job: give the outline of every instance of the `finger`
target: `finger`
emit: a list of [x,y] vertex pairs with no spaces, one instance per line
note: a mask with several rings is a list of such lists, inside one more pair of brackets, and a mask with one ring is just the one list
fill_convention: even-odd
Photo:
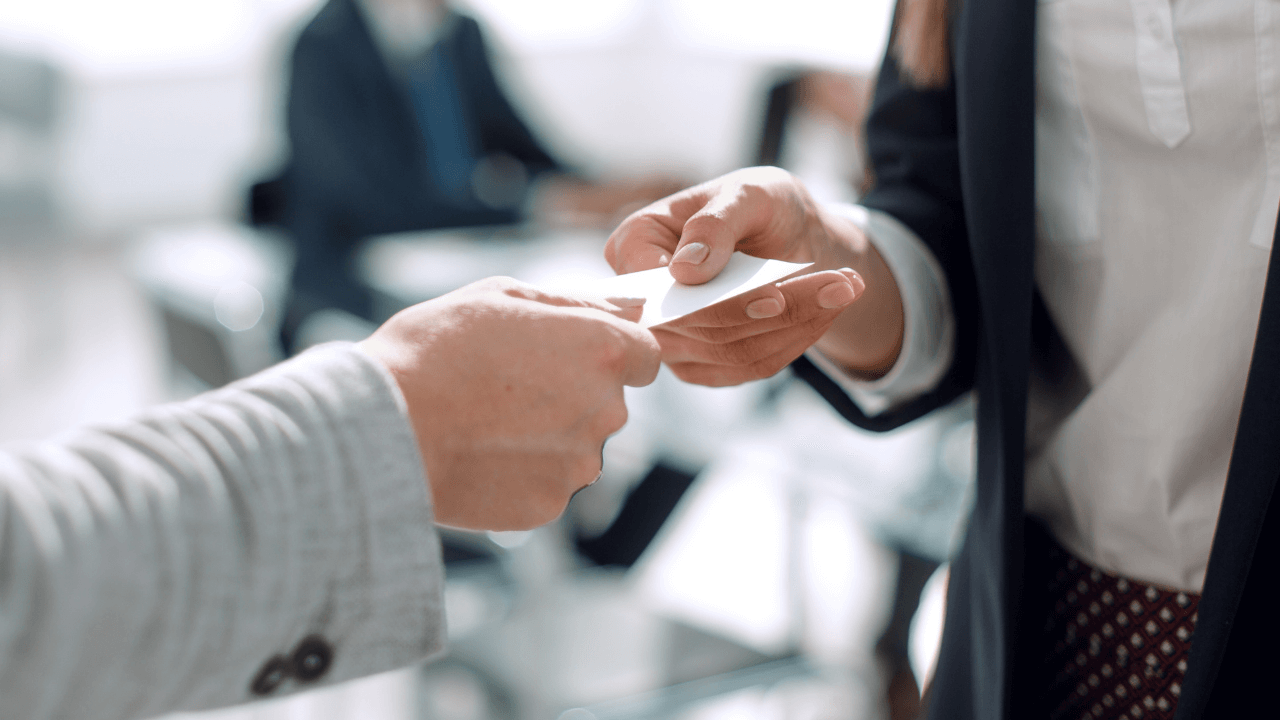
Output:
[[[689,223],[691,219],[707,212],[714,214],[723,211],[724,200],[716,201],[727,193],[740,193],[741,183],[718,178],[679,192],[652,204],[628,217],[610,236],[605,249],[605,258],[618,274],[624,274],[669,265],[684,236],[690,231]],[[699,246],[685,251],[684,262],[700,252]],[[722,261],[719,267],[698,282],[704,282],[715,275],[724,266]],[[698,220],[693,227],[695,239],[684,244],[696,243]],[[733,248],[731,244],[725,259]]]
[[709,183],[683,190],[632,213],[609,235],[609,240],[604,243],[604,258],[618,275],[665,267],[670,262],[686,221],[706,203],[710,194]]
[[686,382],[711,387],[723,387],[732,386],[773,376],[792,363],[804,350],[794,351],[791,347],[745,365],[728,366],[693,362],[685,363],[667,363],[677,377]]
[[852,304],[865,290],[865,284],[857,274],[847,268],[839,270],[824,271],[802,275],[737,296],[658,327],[709,342],[728,342],[806,322],[811,318],[832,311],[840,311]]
[[626,274],[666,266],[669,262],[679,240],[679,229],[683,224],[684,218],[672,217],[669,205],[660,202],[634,213],[622,222],[613,232],[606,243],[604,254],[606,260],[617,274]]
[[607,400],[599,410],[591,424],[591,438],[595,441],[602,441],[615,434],[624,427],[629,417],[625,401],[625,394],[621,385],[611,388]]
[[769,284],[656,326],[678,332],[687,332],[694,336],[702,337],[702,331],[710,331],[708,339],[715,337],[714,333],[723,331],[735,338],[756,332],[764,332],[777,326],[776,322],[768,323],[766,327],[756,327],[762,321],[782,315],[787,305],[786,296],[777,284]]
[[801,323],[765,333],[750,336],[724,343],[708,343],[675,333],[654,331],[662,351],[663,361],[669,364],[677,364],[693,362],[712,365],[737,366],[746,366],[790,349],[793,359],[815,342],[828,330],[839,314],[839,310],[829,310],[812,317]]
[[587,295],[574,295],[569,292],[539,288],[512,280],[512,284],[504,288],[504,292],[509,296],[559,307],[572,307],[597,309],[624,320],[634,323],[641,319],[646,298],[640,297],[620,296],[616,295],[603,297]]
[[655,380],[661,364],[661,350],[656,339],[651,332],[631,322],[624,322],[608,316],[609,321],[616,331],[621,355],[620,372],[622,384],[627,386],[642,387],[650,384]]
[[548,303],[564,307],[575,307],[599,310],[630,323],[638,323],[643,315],[645,298],[624,297],[612,296],[601,298],[585,296],[581,297],[571,297],[551,296]]
[[690,216],[681,229],[680,240],[670,263],[672,275],[680,282],[687,284],[702,284],[719,274],[741,240],[764,229],[768,222],[770,204],[764,191],[754,186],[734,184],[723,186],[696,212]]
[[630,322],[639,322],[643,315],[645,298],[609,296],[604,299],[606,304],[605,311]]

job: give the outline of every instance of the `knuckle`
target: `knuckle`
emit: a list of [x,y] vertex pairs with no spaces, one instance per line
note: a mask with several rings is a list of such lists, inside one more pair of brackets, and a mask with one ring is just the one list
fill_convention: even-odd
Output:
[[730,341],[731,339],[724,328],[715,326],[689,326],[681,328],[681,334],[690,339],[698,342],[716,344]]
[[812,320],[814,316],[813,307],[809,304],[798,301],[786,302],[783,312],[780,317],[781,321],[784,326],[793,326],[802,325]]
[[620,256],[621,252],[620,247],[621,242],[618,233],[622,231],[623,226],[619,226],[606,242],[604,249],[604,257],[606,261],[615,272],[619,270],[623,269],[620,263]]
[[662,360],[662,350],[655,339],[654,342],[650,345],[643,364],[641,377],[636,379],[638,386],[645,386],[655,381],[661,368]]
[[636,235],[636,227],[639,222],[639,213],[633,213],[621,222],[611,234],[605,244],[604,253],[605,258],[613,268],[619,269],[619,264],[625,262],[630,249],[634,246],[634,242],[628,241]]
[[718,342],[717,333],[716,328],[707,326],[688,326],[679,328],[679,333],[672,333],[686,341],[700,343],[714,343]]
[[753,363],[757,354],[756,342],[750,339],[720,344],[712,346],[715,360],[722,364],[732,366],[749,365]]
[[[583,452],[578,454],[572,461],[569,471],[571,493],[589,485],[597,479],[602,469],[602,458],[600,454]],[[565,497],[557,510],[557,515],[567,501]]]
[[599,417],[599,426],[601,431],[599,434],[607,438],[622,429],[626,424],[629,418],[629,413],[623,401],[619,400],[608,405],[601,413]]
[[484,291],[502,295],[513,298],[529,298],[531,287],[511,277],[505,276],[493,276],[476,282],[472,286]]
[[531,527],[540,527],[550,523],[560,516],[567,504],[567,498],[546,496],[529,508],[530,518],[527,524]]
[[672,358],[681,356],[688,353],[689,341],[682,336],[670,333],[666,333],[659,335],[655,333],[655,338],[659,348],[659,361],[666,361]]
[[726,220],[719,215],[708,212],[701,212],[692,216],[684,225],[684,236],[692,235],[700,237],[714,236],[727,226]]
[[610,235],[604,246],[604,258],[615,272],[623,274],[655,267],[667,244],[673,247],[678,239],[658,215],[652,206],[635,211],[623,220]]
[[764,182],[788,182],[794,179],[794,174],[782,168],[774,166],[767,166],[759,174]]
[[520,283],[513,278],[508,276],[502,276],[493,276],[480,280],[476,284],[489,289],[504,290],[518,286]]
[[750,205],[757,205],[766,202],[770,199],[770,193],[765,183],[769,181],[769,175],[765,174],[759,177],[753,177],[740,185],[738,192],[742,201]]
[[599,345],[596,355],[598,367],[611,377],[620,375],[625,372],[628,360],[626,349],[622,343],[611,333],[609,339]]
[[731,331],[728,329],[735,327],[746,319],[745,311],[736,303],[722,303],[710,308],[710,321],[715,324],[706,328],[712,341],[723,341]]

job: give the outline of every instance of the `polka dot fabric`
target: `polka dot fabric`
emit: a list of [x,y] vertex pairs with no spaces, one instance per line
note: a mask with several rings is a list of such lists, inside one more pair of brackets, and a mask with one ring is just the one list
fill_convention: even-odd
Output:
[[1092,567],[1057,547],[1050,552],[1052,567],[1049,591],[1055,600],[1045,628],[1050,673],[1049,704],[1051,720],[1171,720],[1178,702],[1197,616],[1199,595],[1154,586],[1120,577]]

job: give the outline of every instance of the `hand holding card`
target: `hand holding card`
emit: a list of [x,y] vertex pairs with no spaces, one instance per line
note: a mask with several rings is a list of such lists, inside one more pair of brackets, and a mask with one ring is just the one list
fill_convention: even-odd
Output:
[[[781,276],[737,295],[707,293],[713,305],[673,318],[660,310],[645,308],[658,323],[650,327],[662,348],[663,361],[683,380],[718,387],[763,378],[778,372],[819,340],[840,352],[830,358],[855,372],[892,365],[902,336],[895,284],[860,230],[850,222],[816,204],[798,180],[778,168],[748,168],[690,188],[633,213],[611,234],[604,255],[615,271],[625,276],[663,268],[673,277],[693,287],[713,282],[741,261],[740,254],[809,265],[799,275]],[[871,304],[857,300],[871,287]],[[828,343],[835,327],[836,342]]]
[[[831,319],[863,289],[861,279],[849,269],[804,274],[813,264],[763,259],[736,252],[729,257],[722,271],[704,284],[690,285],[677,282],[666,266],[571,286],[547,288],[583,300],[624,304],[643,299],[643,312],[638,323],[652,331],[663,351],[663,359],[682,379],[713,386],[733,385],[777,373],[814,342],[830,324]],[[799,299],[819,297],[819,307],[811,307]]]
[[728,386],[772,376],[783,369],[821,338],[844,308],[855,301],[864,288],[861,278],[848,268],[796,275],[775,283],[768,283],[650,329],[662,349],[662,360],[682,380],[708,386]]

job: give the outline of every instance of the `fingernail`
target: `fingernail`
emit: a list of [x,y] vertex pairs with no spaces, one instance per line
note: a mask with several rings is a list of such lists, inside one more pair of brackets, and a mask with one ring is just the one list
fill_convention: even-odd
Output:
[[856,296],[850,284],[846,282],[835,282],[823,287],[818,293],[817,298],[819,306],[825,309],[834,309],[846,306],[852,302]]
[[623,308],[635,307],[642,306],[647,300],[643,297],[624,297],[611,296],[605,298],[606,301],[618,307]]
[[658,262],[659,266],[662,267],[668,266],[670,262],[670,258],[665,254],[663,254],[659,257]]
[[749,318],[756,319],[761,319],[774,317],[782,313],[782,306],[776,299],[770,298],[763,298],[751,302],[745,308],[745,313]]
[[865,281],[856,272],[851,269],[846,267],[839,270],[850,282],[854,289],[855,295],[860,295],[865,289]]
[[708,246],[702,243],[695,242],[686,245],[676,252],[671,261],[673,264],[679,262],[688,263],[694,265],[702,263],[709,255],[710,250]]

